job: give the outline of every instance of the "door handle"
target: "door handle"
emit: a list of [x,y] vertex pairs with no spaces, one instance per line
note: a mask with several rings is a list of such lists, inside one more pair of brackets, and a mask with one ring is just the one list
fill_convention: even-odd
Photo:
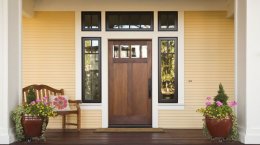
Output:
[[150,77],[148,80],[148,97],[151,98],[152,96],[152,79]]

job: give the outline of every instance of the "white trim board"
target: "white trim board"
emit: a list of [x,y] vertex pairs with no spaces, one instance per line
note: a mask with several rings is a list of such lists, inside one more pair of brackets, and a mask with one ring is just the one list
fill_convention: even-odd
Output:
[[[12,132],[12,128],[9,129],[9,131],[6,131],[6,129],[1,129],[0,127],[0,144],[9,144],[14,142],[15,141],[15,137],[14,133],[10,133]],[[4,132],[6,133],[3,133]]]
[[260,142],[260,128],[255,128],[245,129],[245,128],[241,126],[240,128],[239,126],[239,137],[241,142],[247,144],[259,144]]
[[[9,136],[6,132],[5,134],[0,134],[0,144],[7,144],[11,143],[10,138],[9,140]],[[0,131],[1,131],[1,130],[0,129]],[[12,142],[13,142],[13,141],[12,140]]]
[[0,120],[0,144],[9,144],[10,142],[8,131],[9,122],[8,111],[8,85],[8,38],[8,1],[6,0],[1,0],[0,3],[0,50],[0,65],[2,70],[0,72],[0,100],[1,98],[0,105],[0,113],[2,117]]
[[145,11],[149,11],[153,10],[158,11],[158,10],[167,11],[175,10],[182,11],[188,10],[197,11],[222,11],[227,9],[226,2],[226,0],[160,0],[162,1],[154,0],[144,1],[128,0],[124,0],[123,5],[124,3],[123,7],[117,0],[102,1],[92,0],[93,1],[80,0],[74,1],[76,0],[62,0],[62,5],[60,0],[37,0],[36,2],[35,0],[35,5],[34,10],[37,11],[75,11],[79,10],[86,11],[101,11],[105,10],[110,11]]
[[[108,40],[111,39],[148,39],[152,40],[152,78],[153,82],[152,87],[152,128],[158,128],[159,121],[158,114],[158,110],[184,110],[184,12],[179,10],[178,17],[178,32],[166,32],[158,31],[158,11],[154,11],[154,31],[144,32],[135,32],[137,31],[128,32],[124,31],[120,32],[113,32],[105,30],[105,11],[101,11],[101,31],[89,32],[91,31],[81,31],[81,11],[75,11],[75,30],[76,68],[76,99],[81,99],[81,81],[82,77],[81,70],[81,37],[101,37],[102,67],[102,103],[97,103],[93,104],[89,103],[84,103],[81,105],[83,110],[102,110],[102,128],[107,128],[108,126],[108,71]],[[178,84],[179,102],[177,103],[168,104],[167,106],[158,104],[158,37],[178,37]]]
[[7,144],[11,143],[15,141],[13,127],[10,120],[10,116],[11,112],[19,102],[19,90],[21,90],[21,48],[21,29],[22,25],[21,24],[22,14],[21,9],[22,11],[22,1],[18,0],[0,0],[0,32],[1,30],[0,37],[0,64],[1,68],[0,77],[0,100],[1,98],[0,105],[0,113],[2,117],[0,121],[0,144]]
[[[0,35],[0,65],[2,70],[0,72],[0,96],[4,96],[4,88],[5,80],[3,75],[4,75],[5,65],[5,50],[4,50],[6,47],[6,36],[5,38],[7,27],[6,29],[5,21],[6,23],[5,10],[5,5],[3,0],[1,0],[0,3]],[[1,100],[0,103],[0,114],[2,114],[6,111],[4,105],[4,100]],[[4,126],[3,121],[5,120],[1,119],[0,120],[0,128]],[[0,132],[1,134],[1,129],[0,129]]]
[[158,108],[158,110],[184,110],[184,104],[180,104],[170,103],[165,104],[163,103],[159,103]]

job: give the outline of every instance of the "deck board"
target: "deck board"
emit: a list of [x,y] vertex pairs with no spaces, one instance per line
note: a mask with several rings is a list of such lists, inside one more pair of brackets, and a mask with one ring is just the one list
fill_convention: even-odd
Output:
[[[47,130],[46,135],[47,142],[37,142],[35,141],[30,144],[59,145],[115,145],[178,145],[176,144],[182,145],[187,144],[192,145],[205,144],[203,145],[215,144],[219,144],[218,142],[212,142],[203,136],[202,130],[190,129],[175,129],[173,130],[165,129],[165,132],[161,133],[104,133],[95,133],[94,130],[83,130],[79,133],[74,130],[67,130],[63,133],[62,130]],[[243,145],[239,142],[227,142],[220,144],[230,145]],[[20,143],[14,143],[11,145],[20,145],[29,144],[24,142]]]

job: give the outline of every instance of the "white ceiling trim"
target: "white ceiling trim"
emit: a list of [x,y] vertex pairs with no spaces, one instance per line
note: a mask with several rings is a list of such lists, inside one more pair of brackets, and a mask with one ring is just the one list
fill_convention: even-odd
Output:
[[191,11],[218,11],[222,10],[226,11],[226,0],[159,0],[161,1],[155,0],[36,0],[35,3],[35,11],[74,11],[79,10],[79,11],[83,10],[96,11],[116,11],[114,10],[121,11],[140,11],[163,10],[167,11],[168,10]]

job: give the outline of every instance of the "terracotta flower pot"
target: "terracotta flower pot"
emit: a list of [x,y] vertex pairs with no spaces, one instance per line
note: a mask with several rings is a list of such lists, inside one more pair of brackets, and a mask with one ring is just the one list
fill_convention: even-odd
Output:
[[228,137],[232,128],[232,120],[231,118],[219,120],[220,119],[216,119],[207,117],[205,119],[207,128],[210,134],[214,139],[214,137],[218,137],[227,138]]
[[43,118],[35,116],[23,116],[21,121],[22,123],[23,128],[25,137],[27,138],[36,137],[40,137],[42,134],[42,128],[43,122]]

